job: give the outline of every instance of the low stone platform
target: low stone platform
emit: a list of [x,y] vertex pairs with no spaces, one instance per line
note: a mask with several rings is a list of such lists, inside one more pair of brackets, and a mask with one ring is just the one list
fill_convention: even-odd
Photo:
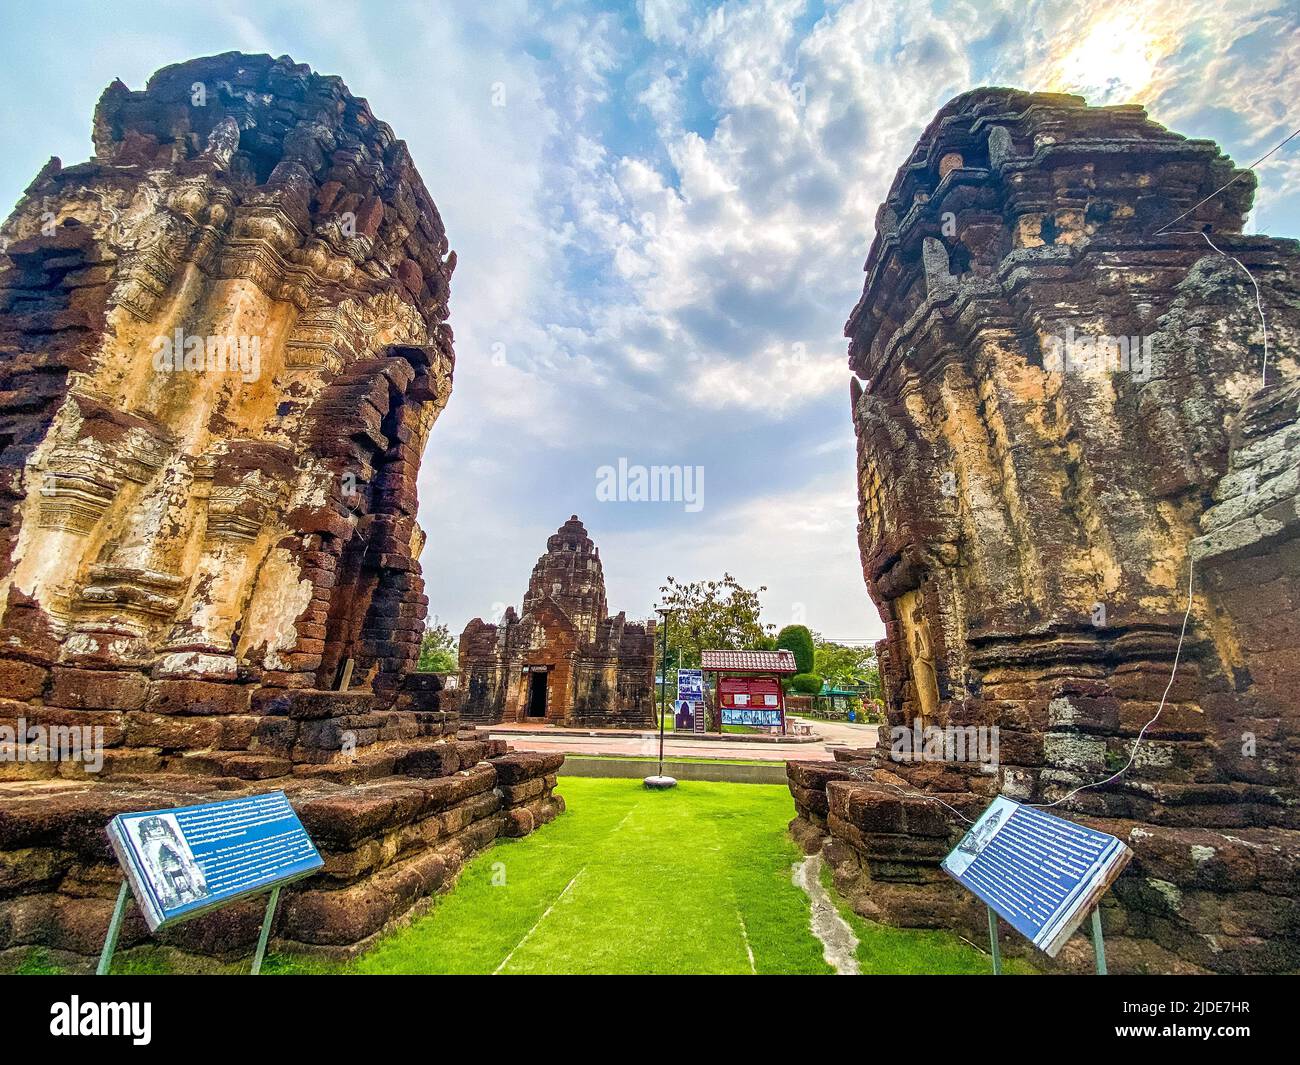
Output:
[[[563,755],[508,751],[501,741],[447,740],[423,746],[388,745],[381,759],[301,767],[287,776],[262,781],[168,773],[94,781],[57,779],[0,783],[0,970],[18,965],[38,945],[67,968],[90,969],[101,947],[121,877],[104,829],[113,816],[123,812],[187,805],[274,790],[285,791],[326,861],[323,871],[284,890],[273,931],[272,948],[347,956],[360,952],[386,930],[413,916],[430,897],[451,887],[465,862],[498,838],[523,836],[564,810],[563,798],[553,793]],[[151,937],[137,909],[130,907],[118,951],[156,942],[188,955],[229,960],[249,954],[255,945],[265,905],[264,897],[236,903]]]

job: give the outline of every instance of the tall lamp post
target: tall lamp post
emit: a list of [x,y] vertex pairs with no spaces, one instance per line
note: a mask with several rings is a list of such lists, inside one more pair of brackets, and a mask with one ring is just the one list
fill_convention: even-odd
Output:
[[670,776],[666,776],[663,771],[665,723],[666,719],[667,653],[668,626],[671,612],[667,607],[657,607],[656,612],[661,618],[660,695],[658,771],[656,775],[644,778],[644,786],[652,789],[663,790],[676,786],[677,781]]

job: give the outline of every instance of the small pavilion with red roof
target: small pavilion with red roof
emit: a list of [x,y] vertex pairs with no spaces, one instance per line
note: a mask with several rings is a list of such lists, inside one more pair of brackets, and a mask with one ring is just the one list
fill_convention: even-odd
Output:
[[714,674],[717,709],[717,731],[722,732],[724,725],[741,725],[786,731],[785,707],[781,678],[798,672],[794,652],[787,650],[714,650],[701,651],[701,669]]

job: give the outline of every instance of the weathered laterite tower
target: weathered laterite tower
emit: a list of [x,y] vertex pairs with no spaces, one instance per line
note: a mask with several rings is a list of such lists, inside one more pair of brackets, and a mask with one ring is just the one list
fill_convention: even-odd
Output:
[[[46,165],[4,227],[0,275],[0,723],[13,729],[102,728],[103,769],[88,775],[83,762],[8,758],[0,768],[0,852],[24,852],[0,877],[0,958],[34,944],[85,955],[96,950],[111,906],[113,876],[103,826],[114,813],[233,793],[284,788],[326,854],[326,870],[287,897],[277,931],[285,942],[349,949],[452,879],[466,857],[501,833],[522,835],[563,808],[551,791],[560,759],[506,754],[502,744],[457,735],[457,716],[440,708],[436,679],[411,677],[427,607],[418,559],[424,537],[416,522],[416,479],[422,449],[451,392],[453,357],[447,302],[454,263],[438,212],[401,141],[334,77],[320,76],[286,58],[226,54],[162,69],[140,93],[110,85],[94,115],[94,159],[76,166]],[[236,949],[257,931],[257,907],[232,909],[175,930],[175,941],[192,949]]]
[[461,636],[459,656],[464,718],[482,723],[546,721],[561,725],[645,727],[653,726],[655,623],[628,622],[624,612],[608,618],[603,571],[599,551],[575,514],[548,539],[546,551],[534,566],[519,614],[509,607],[498,624],[488,624],[478,618],[471,620]]
[[[811,848],[825,840],[838,885],[864,914],[902,925],[981,927],[982,907],[936,868],[965,827],[926,792],[973,817],[996,794],[1046,804],[1121,770],[1170,683],[1192,577],[1191,617],[1167,703],[1120,780],[1070,797],[1054,810],[1120,836],[1137,854],[1102,910],[1116,969],[1278,971],[1300,967],[1300,484],[1300,310],[1297,243],[1241,233],[1255,183],[1210,142],[1184,139],[1149,120],[1139,106],[1092,108],[1076,97],[982,88],[952,100],[925,131],[879,211],[863,295],[847,324],[859,463],[860,543],[866,583],[887,627],[881,651],[889,726],[997,726],[1001,763],[995,775],[964,764],[897,761],[884,749],[844,753],[842,762],[790,766],[799,833]],[[1268,364],[1254,286],[1257,281],[1268,330]]]

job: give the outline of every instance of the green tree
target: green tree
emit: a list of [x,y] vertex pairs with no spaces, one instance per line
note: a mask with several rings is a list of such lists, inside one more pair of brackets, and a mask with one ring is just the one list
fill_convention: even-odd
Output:
[[452,673],[458,670],[458,642],[451,634],[448,626],[435,617],[427,623],[421,639],[419,658],[415,670],[422,672]]
[[757,646],[769,636],[769,628],[760,621],[761,609],[760,596],[767,588],[746,589],[728,572],[719,580],[681,582],[670,576],[661,588],[661,606],[671,611],[668,626],[668,658],[672,667],[699,667],[702,649],[749,649]]
[[815,673],[797,673],[790,680],[790,688],[796,692],[803,694],[815,695],[820,692],[823,685],[823,678]]
[[818,640],[814,649],[814,670],[826,678],[835,687],[867,687],[874,697],[878,695],[880,689],[877,657],[873,647],[856,647]]
[[776,637],[776,648],[793,651],[798,671],[802,674],[811,673],[815,667],[814,643],[811,631],[805,625],[790,625],[783,628]]

